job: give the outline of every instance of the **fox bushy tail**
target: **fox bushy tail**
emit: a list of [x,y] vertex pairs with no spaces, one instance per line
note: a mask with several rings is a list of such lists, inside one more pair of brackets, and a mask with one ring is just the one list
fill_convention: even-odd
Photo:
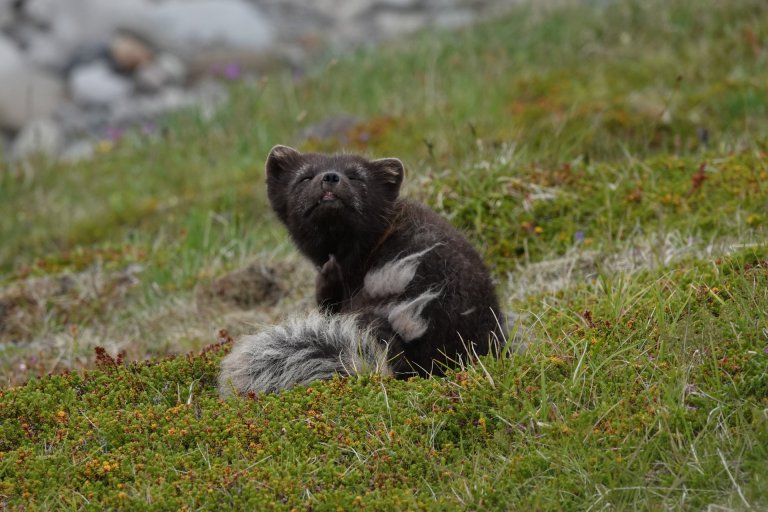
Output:
[[330,379],[334,374],[347,375],[375,372],[387,375],[392,373],[387,360],[387,344],[378,339],[372,327],[363,327],[357,314],[331,315],[314,311],[308,314],[291,316],[284,324],[270,327],[254,335],[247,335],[240,338],[222,362],[219,380],[219,392],[223,397],[235,393],[269,393],[318,380]]

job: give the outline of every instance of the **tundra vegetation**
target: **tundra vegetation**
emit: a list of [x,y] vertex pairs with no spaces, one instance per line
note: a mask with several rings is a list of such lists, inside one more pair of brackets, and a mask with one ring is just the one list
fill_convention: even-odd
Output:
[[[633,1],[521,6],[506,16],[455,32],[433,32],[322,62],[302,76],[277,72],[257,82],[234,85],[229,103],[211,119],[188,111],[164,121],[159,141],[131,132],[92,161],[68,165],[38,161],[2,168],[0,177],[0,508],[31,510],[178,509],[415,510],[762,509],[768,505],[768,6],[762,0]],[[322,151],[349,150],[377,157],[398,156],[408,165],[405,194],[428,203],[468,235],[494,271],[506,310],[516,312],[527,347],[498,360],[483,358],[439,378],[398,381],[371,375],[320,382],[273,395],[218,399],[215,385],[219,363],[235,336],[312,306],[313,271],[296,253],[267,205],[262,160],[276,142]]]

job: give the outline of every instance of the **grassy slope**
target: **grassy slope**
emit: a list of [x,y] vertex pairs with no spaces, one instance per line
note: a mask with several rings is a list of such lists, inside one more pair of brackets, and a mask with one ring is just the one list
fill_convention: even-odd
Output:
[[[509,306],[529,314],[536,340],[527,352],[430,381],[392,382],[369,377],[324,383],[274,396],[218,402],[212,386],[223,347],[202,355],[116,367],[106,358],[89,374],[39,379],[0,394],[0,503],[42,507],[215,507],[222,503],[283,507],[454,508],[701,508],[710,503],[739,508],[767,506],[768,442],[768,345],[766,136],[768,132],[768,12],[761,2],[672,2],[527,11],[456,34],[428,35],[329,64],[298,81],[285,74],[234,89],[232,103],[211,121],[187,113],[169,121],[158,144],[131,135],[104,157],[73,167],[39,165],[0,173],[0,271],[8,288],[68,272],[118,272],[131,263],[143,266],[138,285],[117,300],[109,294],[73,304],[53,299],[41,318],[30,315],[30,328],[3,343],[3,365],[11,375],[21,362],[38,371],[87,365],[92,348],[76,334],[90,331],[97,343],[125,330],[116,347],[128,349],[129,359],[206,345],[220,312],[192,305],[195,287],[254,256],[273,264],[290,252],[268,210],[260,177],[263,158],[271,143],[300,142],[303,149],[349,149],[402,157],[411,169],[407,193],[431,204],[470,234],[500,277],[509,271]],[[565,279],[554,293],[518,289],[525,272],[518,265],[546,263],[584,257],[598,279]],[[302,142],[295,137],[304,127],[340,112],[352,112],[364,121],[340,136]],[[308,284],[273,307],[275,316],[296,308]],[[180,302],[194,314],[157,316],[156,310],[173,310]],[[717,258],[707,254],[729,248],[737,252]],[[199,327],[175,339],[190,323]]]
[[584,285],[552,298],[540,319],[547,340],[508,360],[491,361],[441,379],[398,382],[369,377],[333,381],[269,396],[220,401],[213,390],[221,347],[204,354],[155,363],[117,366],[104,359],[99,370],[87,374],[43,379],[0,395],[1,493],[13,504],[27,503],[42,508],[155,507],[159,509],[237,507],[312,508],[433,509],[495,508],[578,509],[611,505],[622,510],[682,506],[698,510],[711,503],[743,509],[745,503],[764,507],[768,454],[768,419],[766,415],[768,357],[763,351],[768,299],[768,261],[747,253],[715,263],[690,261],[659,273],[644,273],[616,288]]

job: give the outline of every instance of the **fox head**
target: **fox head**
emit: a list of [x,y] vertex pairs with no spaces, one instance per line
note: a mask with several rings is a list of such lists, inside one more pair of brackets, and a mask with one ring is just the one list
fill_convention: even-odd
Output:
[[398,158],[388,158],[369,160],[360,156],[343,154],[329,155],[313,153],[302,153],[288,146],[277,145],[270,151],[265,165],[268,197],[273,209],[305,254],[311,246],[324,247],[343,238],[373,236],[387,229],[391,220],[404,174],[404,166]]

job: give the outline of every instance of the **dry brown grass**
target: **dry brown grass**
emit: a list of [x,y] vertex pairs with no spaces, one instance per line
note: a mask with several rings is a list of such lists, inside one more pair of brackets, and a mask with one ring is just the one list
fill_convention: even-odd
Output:
[[[126,360],[142,360],[152,357],[196,351],[217,340],[222,329],[233,337],[279,321],[288,311],[312,307],[312,268],[295,254],[277,261],[273,255],[266,255],[211,281],[201,281],[193,289],[170,294],[141,294],[146,288],[140,266],[132,265],[120,271],[106,272],[98,266],[80,272],[29,278],[18,281],[0,291],[0,344],[3,348],[0,368],[4,376],[0,386],[16,386],[35,376],[85,369],[93,365],[96,346],[104,347],[111,354],[123,353]],[[214,276],[223,270],[212,269]]]

